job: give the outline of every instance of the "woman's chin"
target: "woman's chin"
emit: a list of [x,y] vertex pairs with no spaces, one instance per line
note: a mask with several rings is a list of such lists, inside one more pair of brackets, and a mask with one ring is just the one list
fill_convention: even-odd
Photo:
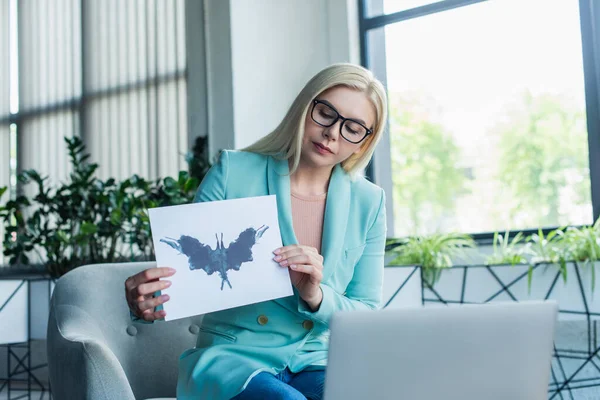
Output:
[[321,156],[317,155],[318,156],[311,155],[311,157],[306,157],[304,164],[304,166],[311,168],[331,168],[335,165],[333,157],[329,159],[325,159]]

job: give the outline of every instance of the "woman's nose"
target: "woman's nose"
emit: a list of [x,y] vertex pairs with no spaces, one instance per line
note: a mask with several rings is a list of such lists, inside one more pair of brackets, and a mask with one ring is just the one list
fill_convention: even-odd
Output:
[[323,135],[331,140],[337,140],[339,135],[340,129],[340,124],[342,124],[342,120],[338,120],[337,122],[332,125],[328,127],[323,130]]

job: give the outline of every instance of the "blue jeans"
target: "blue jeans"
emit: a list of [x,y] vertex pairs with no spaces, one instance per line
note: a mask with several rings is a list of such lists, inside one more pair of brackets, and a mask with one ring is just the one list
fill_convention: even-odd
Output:
[[253,377],[245,389],[231,400],[263,400],[267,399],[272,400],[321,400],[323,395],[325,374],[325,370],[306,371],[302,371],[298,373],[293,373],[287,368],[277,375],[273,375],[266,372],[262,372]]

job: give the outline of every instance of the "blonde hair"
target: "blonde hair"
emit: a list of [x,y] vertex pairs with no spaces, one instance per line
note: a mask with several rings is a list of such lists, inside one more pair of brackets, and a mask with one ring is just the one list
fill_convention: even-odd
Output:
[[385,90],[380,81],[375,78],[372,72],[358,65],[342,63],[344,64],[334,64],[317,73],[304,87],[295,99],[282,121],[270,134],[241,150],[273,156],[279,159],[292,159],[290,174],[298,168],[305,127],[305,119],[313,100],[325,91],[335,87],[342,86],[365,93],[375,108],[376,114],[376,119],[372,128],[373,132],[362,142],[360,151],[353,154],[341,163],[344,170],[353,177],[369,163],[375,148],[383,133],[387,117],[387,100]]

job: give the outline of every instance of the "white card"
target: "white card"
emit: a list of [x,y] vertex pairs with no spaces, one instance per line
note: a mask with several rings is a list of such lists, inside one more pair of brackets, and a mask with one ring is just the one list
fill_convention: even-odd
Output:
[[149,213],[157,266],[174,268],[178,271],[168,279],[173,283],[161,293],[170,295],[170,300],[163,305],[168,321],[293,295],[293,291],[288,269],[279,266],[273,259],[273,251],[282,246],[275,195],[266,196],[211,202],[207,202],[149,209]]

